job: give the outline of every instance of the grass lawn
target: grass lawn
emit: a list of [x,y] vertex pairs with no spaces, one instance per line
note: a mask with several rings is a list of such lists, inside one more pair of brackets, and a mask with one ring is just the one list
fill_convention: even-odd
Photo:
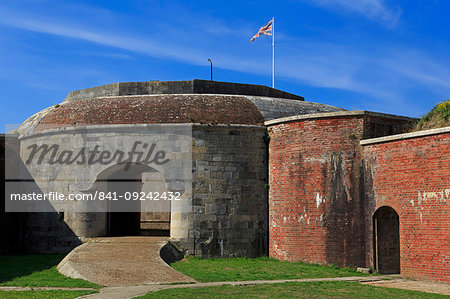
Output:
[[[93,288],[100,288],[101,286],[95,284],[81,279],[72,279],[61,274],[56,270],[56,266],[65,255],[43,254],[38,255],[4,255],[0,256],[0,286],[18,286],[41,287],[70,287]],[[16,299],[21,297],[12,297]]]
[[279,261],[272,258],[264,257],[253,259],[238,258],[218,259],[205,259],[189,257],[172,264],[173,268],[201,282],[224,281],[255,280],[295,279],[308,278],[340,277],[351,276],[364,276],[368,275],[349,268],[341,268],[334,266],[326,266],[296,262]]
[[305,282],[301,283],[264,284],[260,285],[240,286],[228,286],[197,288],[188,288],[163,290],[149,293],[138,298],[212,298],[216,299],[225,298],[322,298],[423,298],[442,298],[442,295],[432,294],[420,292],[386,288],[363,285],[356,282],[318,282],[308,283]]
[[43,299],[54,298],[58,299],[73,298],[94,293],[97,291],[66,291],[52,290],[50,291],[0,291],[0,298],[29,298],[38,299],[42,298]]

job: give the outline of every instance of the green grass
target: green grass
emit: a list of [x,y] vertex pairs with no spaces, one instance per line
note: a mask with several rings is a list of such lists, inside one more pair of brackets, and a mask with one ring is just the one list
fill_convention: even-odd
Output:
[[38,299],[42,298],[43,299],[53,298],[60,299],[73,298],[94,293],[98,291],[66,291],[56,290],[42,291],[0,291],[0,298],[29,298]]
[[265,257],[253,259],[238,258],[220,259],[205,259],[189,257],[172,264],[173,268],[201,282],[224,281],[255,280],[295,279],[308,278],[340,277],[351,276],[365,276],[369,274],[360,273],[353,269],[302,263],[303,262],[293,262],[279,261],[272,258]]
[[93,288],[99,288],[102,286],[80,279],[72,279],[61,274],[57,271],[56,266],[65,255],[42,254],[37,255],[6,255],[0,256],[0,286],[19,286],[42,287],[70,287]]
[[356,282],[319,282],[307,283],[298,283],[268,284],[244,286],[228,286],[197,288],[170,289],[147,293],[147,294],[137,298],[212,298],[216,299],[225,298],[323,298],[424,298],[441,298],[444,296],[433,294],[420,292],[363,285]]
[[443,127],[450,126],[450,100],[446,100],[438,103],[425,115],[420,119],[415,128],[415,130],[423,130]]

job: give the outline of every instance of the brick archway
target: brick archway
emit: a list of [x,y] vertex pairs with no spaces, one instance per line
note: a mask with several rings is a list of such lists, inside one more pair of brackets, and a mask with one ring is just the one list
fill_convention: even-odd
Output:
[[374,214],[373,218],[374,246],[374,264],[377,271],[383,274],[400,274],[400,248],[399,225],[399,217],[396,211],[392,208],[388,206],[382,206]]

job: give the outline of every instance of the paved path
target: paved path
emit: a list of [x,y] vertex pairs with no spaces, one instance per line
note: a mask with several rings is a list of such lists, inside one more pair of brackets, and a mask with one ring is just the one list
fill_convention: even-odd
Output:
[[[98,293],[79,297],[77,298],[92,299],[127,299],[146,294],[146,293],[160,290],[176,288],[195,288],[219,286],[227,285],[240,286],[263,284],[270,284],[292,282],[306,282],[329,281],[357,281],[363,284],[367,284],[375,286],[391,288],[398,288],[408,290],[412,290],[445,295],[450,295],[450,285],[446,284],[408,280],[389,275],[389,276],[353,277],[326,278],[304,279],[272,280],[243,281],[198,283],[173,285],[167,284],[156,284],[133,286],[105,287]],[[72,288],[50,287],[0,287],[0,291],[16,291],[39,290],[94,290],[89,288]]]
[[404,279],[395,279],[393,280],[386,280],[380,281],[364,282],[364,284],[369,284],[375,286],[385,287],[390,288],[396,288],[401,289],[418,291],[446,295],[450,295],[450,284],[437,283],[421,281],[417,281]]
[[273,280],[242,281],[214,282],[171,285],[146,285],[138,286],[116,287],[106,287],[101,289],[99,293],[83,296],[78,298],[95,299],[127,299],[142,295],[152,291],[157,291],[166,289],[181,288],[195,288],[219,286],[227,285],[240,286],[263,284],[271,284],[291,282],[306,282],[329,281],[376,281],[390,277],[388,276],[374,276],[370,277],[349,277],[327,278],[301,279]]
[[195,280],[178,272],[168,265],[161,259],[159,254],[161,247],[167,243],[167,237],[115,237],[113,238],[94,238],[72,250],[60,263],[58,267],[59,272],[67,276],[74,278],[81,278],[100,285],[107,286],[131,286],[160,283],[187,282],[195,282]]
[[90,288],[67,287],[30,287],[10,286],[0,286],[0,291],[24,291],[43,290],[66,290],[70,291],[85,290],[91,290],[98,291],[98,289]]

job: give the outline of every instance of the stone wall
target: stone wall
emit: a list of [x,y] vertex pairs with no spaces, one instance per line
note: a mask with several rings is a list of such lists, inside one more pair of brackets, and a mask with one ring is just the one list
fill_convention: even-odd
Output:
[[187,254],[208,257],[254,257],[266,254],[267,234],[267,175],[266,128],[262,126],[228,125],[215,126],[205,125],[195,125],[193,129],[193,212],[188,214],[180,214],[172,213],[171,230],[171,239],[180,249],[185,250]]
[[[267,135],[265,126],[253,125],[232,125],[188,124],[192,135],[189,144],[193,146],[186,150],[180,142],[178,151],[183,150],[183,155],[189,154],[189,172],[193,179],[182,183],[190,185],[183,188],[189,208],[173,201],[168,212],[156,210],[158,215],[170,216],[170,240],[188,254],[193,254],[205,257],[229,257],[233,256],[254,257],[267,253]],[[43,243],[47,244],[50,251],[60,250],[64,247],[71,248],[74,242],[87,237],[101,236],[107,234],[107,214],[82,209],[78,212],[78,207],[86,208],[93,202],[70,202],[61,207],[52,202],[54,208],[68,209],[63,214],[51,213],[30,213],[30,221],[29,231],[42,239],[31,238],[35,248],[44,248]],[[59,128],[33,134],[22,139],[22,148],[21,153],[24,159],[30,156],[30,144],[60,144],[59,151],[84,148],[92,150],[96,144],[101,145],[99,150],[108,149],[113,152],[118,149],[127,152],[136,140],[151,141],[151,125],[101,125],[65,129]],[[44,193],[51,191],[67,195],[73,193],[83,193],[88,194],[94,190],[107,191],[107,182],[110,175],[116,173],[112,165],[93,164],[88,167],[74,163],[66,165],[35,164],[35,159],[28,167],[37,183],[36,189]],[[140,173],[142,178],[142,191],[155,191],[155,184],[162,180],[151,176],[151,170],[170,181],[169,172],[177,167],[165,165],[154,169],[142,169]],[[70,228],[66,231],[46,229],[52,223]],[[156,214],[143,213],[140,218],[148,222],[148,216]],[[178,152],[168,154],[167,159],[178,154]],[[42,206],[45,212],[53,207]],[[166,190],[166,185],[160,187]]]
[[[110,125],[78,127],[67,129],[54,129],[31,135],[21,139],[21,155],[24,161],[31,158],[34,144],[58,145],[57,158],[64,152],[74,151],[73,157],[81,151],[85,153],[92,152],[97,146],[97,152],[106,151],[110,153],[122,152],[127,154],[137,143],[141,146],[136,150],[145,152],[143,144],[152,142],[157,146],[155,151],[164,149],[169,162],[163,165],[139,163],[135,163],[136,154],[130,162],[130,168],[124,171],[126,164],[115,161],[108,163],[92,163],[88,165],[87,159],[82,163],[59,163],[53,164],[46,161],[39,163],[38,153],[27,167],[30,172],[30,177],[37,183],[31,182],[26,184],[45,194],[51,192],[58,192],[67,198],[71,195],[78,194],[92,195],[98,192],[108,192],[108,180],[113,174],[122,173],[123,177],[114,179],[125,180],[142,176],[143,187],[146,192],[155,191],[155,186],[166,181],[168,187],[164,186],[165,191],[177,189],[180,184],[185,184],[184,191],[190,194],[192,161],[191,148],[191,125]],[[84,201],[66,200],[67,201],[37,202],[37,208],[29,211],[51,212],[55,211],[64,212],[64,223],[68,225],[76,236],[83,237],[93,237],[107,234],[107,218],[105,212],[112,202],[105,200],[88,200]],[[183,174],[177,171],[189,170],[186,181],[174,180]],[[153,205],[144,210],[148,212],[168,212],[160,209],[160,205],[153,210]],[[28,202],[19,202],[14,208],[31,208]],[[158,181],[149,175],[151,172],[163,174]],[[51,152],[45,156],[47,160],[51,156]],[[133,208],[131,205],[125,208]],[[144,179],[143,173],[147,174]],[[126,212],[136,212],[127,210]]]
[[23,222],[22,220],[25,252],[34,253],[57,253],[62,254],[67,253],[74,248],[82,243],[80,237],[76,235],[64,220],[64,214],[55,212],[47,212],[43,213],[22,213],[26,216]]
[[[372,226],[374,213],[381,207],[388,206],[394,209],[399,216],[400,228],[400,263],[402,275],[416,279],[436,280],[450,282],[450,171],[450,127],[438,129],[363,141],[366,177],[365,184],[367,200],[366,211],[366,244],[372,244],[373,233]],[[374,266],[374,246],[368,246],[367,264]]]
[[110,96],[142,95],[155,94],[216,94],[239,95],[249,95],[271,97],[289,99],[303,101],[303,97],[262,85],[246,84],[195,79],[190,81],[159,81],[137,82],[122,82],[73,91],[69,93],[65,100],[67,102],[87,98]]
[[284,260],[336,264],[342,266],[366,266],[365,254],[366,250],[364,215],[365,205],[361,148],[359,144],[360,139],[401,132],[411,124],[412,119],[361,111],[352,111],[306,115],[265,122],[269,127],[270,142],[269,149],[269,251],[271,257]]
[[303,97],[279,90],[262,85],[248,84],[225,82],[205,80],[194,79],[193,81],[194,93],[205,94],[217,94],[240,95],[246,95],[261,96],[287,99],[303,101],[304,99]]
[[[67,253],[73,248],[81,243],[80,239],[75,235],[63,220],[63,215],[56,212],[56,211],[44,213],[30,213],[18,211],[14,212],[5,212],[5,201],[10,199],[8,195],[10,193],[5,191],[5,184],[20,184],[20,191],[25,193],[30,186],[35,185],[30,175],[24,175],[26,168],[23,164],[19,156],[19,143],[16,137],[11,135],[6,135],[8,150],[5,157],[5,137],[3,134],[0,139],[1,143],[0,147],[1,167],[1,179],[2,185],[0,205],[0,253]],[[22,173],[19,177],[18,173],[19,169]]]
[[0,194],[0,254],[15,252],[15,253],[24,251],[23,223],[24,213],[5,213],[5,202],[6,198],[5,193],[5,148],[5,140],[6,136],[4,134],[0,134],[0,185],[1,183]]

